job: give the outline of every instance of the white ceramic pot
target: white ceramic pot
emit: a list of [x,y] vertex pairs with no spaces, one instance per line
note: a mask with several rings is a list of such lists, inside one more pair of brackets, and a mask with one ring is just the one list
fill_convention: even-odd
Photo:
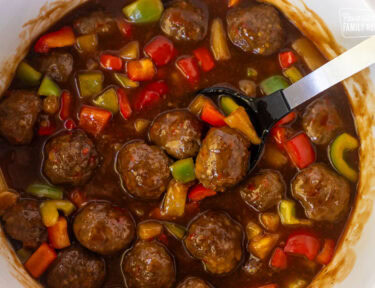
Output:
[[[350,288],[356,287],[367,288],[375,288],[374,262],[375,256],[375,213],[373,213],[375,193],[375,117],[373,117],[375,110],[375,90],[372,79],[375,83],[375,69],[371,72],[365,71],[345,81],[344,85],[351,103],[357,129],[361,140],[360,159],[360,180],[358,190],[358,199],[334,259],[316,278],[310,287],[319,288],[331,287]],[[0,0],[1,7],[0,26],[0,94],[6,89],[17,65],[26,53],[29,45],[36,37],[69,11],[87,0],[16,0],[12,1]],[[324,55],[329,59],[333,58],[344,51],[343,47],[347,48],[364,39],[354,38],[344,38],[341,32],[342,23],[340,19],[342,9],[349,9],[350,13],[360,13],[369,14],[371,5],[375,6],[374,0],[353,0],[286,0],[262,0],[276,6],[308,37],[313,40]],[[39,286],[24,270],[11,249],[0,227],[0,288],[34,288]]]

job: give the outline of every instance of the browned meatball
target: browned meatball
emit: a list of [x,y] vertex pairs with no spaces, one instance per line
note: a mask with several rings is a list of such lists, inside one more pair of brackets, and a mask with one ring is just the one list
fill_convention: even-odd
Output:
[[89,15],[84,17],[81,17],[74,21],[73,26],[75,30],[78,34],[93,34],[106,35],[114,33],[117,29],[116,24],[113,18],[103,12],[94,12]]
[[115,207],[108,203],[102,202],[92,202],[84,207],[75,218],[73,226],[74,233],[77,239],[83,246],[92,251],[104,255],[108,255],[113,254],[128,247],[135,235],[135,229],[133,220],[127,211],[118,207]]
[[278,171],[272,170],[262,170],[256,175],[246,180],[238,189],[240,194],[242,198],[248,205],[261,212],[265,211],[275,206],[282,198],[285,192],[285,183],[282,176]]
[[180,283],[178,284],[177,288],[211,288],[211,285],[208,284],[203,280],[197,277],[189,277],[185,279]]
[[40,203],[35,200],[28,200],[24,199],[26,200],[21,200],[15,205],[6,211],[2,218],[4,222],[4,226],[5,230],[10,237],[14,239],[22,242],[24,247],[33,248],[37,248],[39,245],[47,240],[47,231],[44,225],[39,211],[39,207]]
[[152,142],[166,150],[167,153],[173,157],[178,159],[182,159],[196,156],[200,148],[202,135],[203,125],[194,114],[186,110],[176,110],[164,113],[158,116],[154,121],[149,131],[149,137]]
[[235,8],[230,10],[227,15],[227,23],[228,35],[233,44],[246,52],[252,52],[253,54],[266,55],[270,55],[280,50],[284,42],[284,33],[280,17],[277,10],[271,6],[261,4],[249,7],[241,8]]
[[47,284],[49,288],[101,288],[105,280],[106,270],[105,263],[103,259],[77,245],[73,245],[59,253],[57,258],[49,269],[47,275]]
[[203,141],[201,148],[197,156],[195,170],[196,176],[205,187],[221,192],[228,188],[235,186],[237,184],[243,179],[247,172],[250,153],[248,149],[249,143],[240,133],[235,130],[228,127],[224,127],[220,128],[211,128]]
[[141,141],[135,141],[125,145],[119,153],[117,161],[117,166],[120,176],[127,191],[134,196],[143,199],[158,199],[167,188],[170,178],[170,171],[169,167],[170,161],[164,152],[158,146],[150,146]]
[[15,90],[8,93],[9,94],[0,104],[0,134],[13,144],[27,144],[31,142],[34,132],[34,125],[41,110],[42,106],[42,102],[38,96],[31,92],[20,90]]
[[170,7],[165,10],[161,18],[160,23],[162,31],[169,36],[175,39],[175,40],[196,41],[202,40],[206,36],[208,24],[208,9],[203,1],[191,0],[177,0],[172,3]]
[[292,183],[292,193],[293,197],[300,201],[305,210],[306,216],[313,220],[335,222],[341,219],[345,214],[347,212],[350,198],[350,186],[346,179],[340,176],[330,169],[324,164],[320,163],[316,163],[299,172]]
[[48,74],[52,78],[58,82],[66,82],[71,74],[73,70],[73,57],[71,54],[62,52],[53,52],[47,55],[42,56],[38,59],[39,65],[39,70],[42,72]]
[[175,281],[175,268],[173,259],[162,245],[155,241],[140,241],[134,246],[132,250],[125,255],[123,262],[122,267],[126,282],[127,288],[171,288]]
[[334,104],[325,98],[320,98],[309,105],[306,109],[303,115],[302,122],[303,127],[306,133],[315,144],[321,145],[325,145],[329,143],[333,138],[338,130],[342,127],[342,121]]
[[52,183],[57,184],[71,184],[76,186],[85,184],[91,177],[99,162],[99,158],[94,144],[82,130],[75,130],[72,132],[65,132],[54,137],[46,144],[45,151],[45,161],[43,171]]
[[223,212],[213,211],[209,211],[202,214],[191,223],[189,227],[188,234],[185,239],[185,244],[188,251],[195,257],[201,260],[208,272],[215,274],[223,274],[234,270],[241,260],[242,254],[242,249],[243,233],[240,225],[233,220],[230,216]]

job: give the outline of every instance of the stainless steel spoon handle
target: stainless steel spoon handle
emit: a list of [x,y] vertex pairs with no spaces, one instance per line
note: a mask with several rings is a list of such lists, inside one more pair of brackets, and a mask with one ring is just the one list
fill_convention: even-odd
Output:
[[326,64],[319,68],[284,90],[283,91],[284,96],[291,110],[311,99],[320,93],[366,68],[375,63],[375,36],[373,36],[358,45],[350,49]]

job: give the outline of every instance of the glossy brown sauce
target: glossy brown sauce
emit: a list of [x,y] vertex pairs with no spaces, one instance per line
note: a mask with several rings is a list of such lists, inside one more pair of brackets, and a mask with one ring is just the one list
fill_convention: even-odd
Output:
[[[144,202],[130,197],[121,187],[120,180],[114,169],[114,162],[118,149],[125,143],[134,139],[147,139],[146,132],[142,135],[137,134],[134,128],[134,122],[138,117],[151,120],[161,112],[175,108],[185,108],[195,96],[194,92],[202,88],[225,82],[238,87],[238,81],[246,78],[246,69],[251,66],[258,71],[257,83],[270,76],[281,73],[277,54],[270,56],[256,56],[242,52],[230,43],[231,60],[224,62],[216,62],[216,67],[208,73],[202,72],[200,81],[194,88],[182,77],[172,63],[159,69],[158,74],[167,81],[170,90],[166,98],[154,108],[134,115],[125,122],[119,114],[114,117],[102,135],[98,136],[95,141],[99,154],[103,157],[101,166],[97,170],[93,178],[82,188],[88,199],[104,199],[129,209],[137,223],[149,218],[149,212],[160,205],[160,200]],[[287,271],[275,272],[265,266],[265,275],[252,277],[244,273],[240,267],[229,275],[218,277],[205,272],[200,261],[189,256],[181,241],[168,236],[168,248],[175,258],[178,282],[187,276],[198,276],[208,281],[215,287],[255,287],[269,283],[280,283],[294,274],[302,275],[306,279],[311,280],[321,267],[310,270],[297,258],[293,258]],[[36,137],[29,146],[11,146],[4,139],[0,140],[0,164],[11,187],[21,192],[29,185],[37,181],[47,182],[41,172],[41,166],[43,159],[43,147],[49,137]],[[209,209],[221,209],[226,211],[236,220],[244,226],[249,219],[257,220],[258,214],[246,205],[237,192],[229,191],[201,201],[200,212]],[[141,48],[156,35],[163,34],[157,23],[140,26],[134,26],[132,39],[125,39],[120,35],[100,38],[98,51],[118,50],[132,40],[138,40]],[[75,19],[99,8],[116,17],[122,15],[121,8],[130,1],[106,0],[97,0],[89,3],[70,13],[51,29],[52,31],[70,23]],[[346,96],[341,86],[339,85],[325,93],[336,105],[344,121],[345,131],[355,135],[355,130]],[[104,288],[118,288],[124,286],[120,263],[123,253],[107,258],[107,279]],[[313,229],[322,237],[338,239],[345,226],[346,218],[336,224],[316,223]],[[227,12],[226,1],[220,0],[205,0],[209,7],[210,20],[219,17],[224,20]],[[174,43],[180,55],[190,54],[193,49],[203,46],[209,47],[209,32],[205,39],[197,43]],[[300,32],[283,17],[283,24],[287,37],[284,48],[289,48],[292,42],[301,36]],[[74,73],[64,88],[70,90],[75,96],[75,121],[81,106],[75,81]],[[293,166],[287,165],[280,170],[287,185],[287,196],[290,197],[290,183],[297,171]],[[74,48],[63,48],[74,56],[74,71],[86,70],[86,59],[82,59]],[[315,146],[317,150],[317,162],[329,163],[326,146]],[[174,222],[187,226],[196,214],[188,214]],[[102,70],[105,76],[104,87],[114,84],[112,73]],[[129,91],[130,102],[145,84],[139,88]],[[285,240],[291,229],[283,227],[281,231],[282,239]],[[299,61],[298,67],[305,75],[310,71]],[[263,168],[269,168],[262,160],[253,174]],[[298,131],[302,130],[301,121],[296,121],[293,127]],[[35,56],[32,50],[26,58],[32,63]],[[248,257],[244,238],[244,260]],[[352,202],[355,197],[355,186],[352,185]],[[302,207],[299,207],[298,214],[304,215]],[[352,155],[356,165],[358,160],[356,155]],[[12,87],[16,88],[18,83],[12,83]],[[62,124],[57,120],[58,125],[62,130]],[[257,96],[261,97],[261,92],[257,90]],[[65,191],[70,191],[72,187],[66,187]],[[19,243],[14,243],[16,248]]]

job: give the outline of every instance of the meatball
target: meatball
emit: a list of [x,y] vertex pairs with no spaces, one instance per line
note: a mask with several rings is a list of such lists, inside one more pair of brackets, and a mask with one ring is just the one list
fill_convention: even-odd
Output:
[[118,154],[117,165],[118,171],[125,187],[128,192],[134,196],[143,199],[158,199],[167,188],[170,178],[170,171],[169,167],[170,161],[164,152],[158,146],[150,146],[141,141],[135,141],[124,146]]
[[91,34],[108,35],[113,33],[117,30],[115,22],[113,18],[103,12],[94,12],[87,16],[81,17],[74,21],[73,26],[77,33],[82,35],[87,34]]
[[24,199],[26,200],[21,200],[15,205],[8,209],[3,216],[4,226],[6,232],[11,238],[22,242],[24,247],[31,248],[37,248],[39,245],[47,240],[47,230],[44,225],[39,211],[39,202],[35,200]]
[[325,98],[320,98],[315,101],[308,106],[305,111],[303,115],[302,122],[303,128],[312,141],[316,144],[321,145],[325,145],[329,143],[333,138],[338,129],[342,128],[342,121],[334,104]]
[[248,205],[252,207],[258,211],[263,212],[275,206],[282,198],[285,192],[285,183],[282,176],[278,171],[272,170],[263,170],[256,175],[246,180],[238,189],[241,197]]
[[139,241],[125,256],[122,265],[122,267],[126,282],[128,288],[169,288],[174,284],[175,278],[175,268],[173,259],[162,245],[155,241]]
[[292,196],[298,200],[299,200],[305,211],[307,217],[313,220],[320,221],[336,222],[342,218],[345,214],[347,212],[350,198],[350,186],[347,180],[337,174],[322,163],[316,163],[303,170],[298,173],[292,183]]
[[85,184],[92,175],[99,162],[98,154],[94,144],[82,130],[75,130],[72,132],[65,132],[53,138],[46,144],[45,151],[45,161],[43,170],[45,174],[53,184],[71,184],[75,186]]
[[222,274],[230,272],[236,268],[242,257],[242,249],[243,233],[240,225],[233,220],[225,212],[209,211],[202,214],[191,223],[189,227],[188,234],[184,241],[187,249],[193,256],[201,260],[208,272],[215,274]]
[[106,269],[104,260],[98,256],[88,251],[77,245],[74,245],[60,252],[57,259],[52,264],[48,271],[46,280],[48,288],[100,288],[104,282],[106,273]]
[[223,127],[221,128],[211,128],[204,139],[196,160],[195,173],[200,182],[206,187],[221,192],[228,188],[232,187],[239,183],[245,176],[247,172],[250,153],[248,149],[250,144],[240,133],[235,130],[228,127]]
[[39,114],[42,108],[42,102],[38,96],[34,92],[30,92],[21,90],[10,91],[7,98],[4,99],[0,104],[0,134],[13,144],[28,144],[31,142],[34,133],[33,128]]
[[166,150],[167,153],[173,157],[178,159],[182,159],[196,156],[200,147],[203,129],[203,125],[194,114],[186,110],[175,110],[159,115],[154,121],[149,131],[149,137],[152,142]]
[[113,254],[123,249],[127,248],[133,239],[135,234],[135,230],[134,223],[128,212],[120,208],[115,207],[108,203],[92,202],[84,207],[75,218],[73,226],[73,230],[76,238],[83,246],[92,251],[104,255],[108,255]]
[[266,55],[270,55],[280,50],[284,42],[284,33],[280,17],[277,10],[270,6],[261,4],[254,6],[242,8],[235,8],[230,10],[227,15],[227,25],[228,35],[233,44],[246,52],[252,52],[253,54]]
[[58,82],[66,82],[71,74],[73,70],[73,57],[71,54],[62,52],[53,52],[45,56],[41,56],[38,60],[39,64],[39,70],[42,72],[48,74],[52,78]]
[[178,41],[182,40],[187,41],[199,41],[205,38],[207,33],[208,21],[208,10],[206,6],[202,1],[192,0],[178,0],[173,2],[171,6],[165,10],[161,18],[160,23],[161,28],[164,33]]
[[178,284],[177,288],[209,288],[212,287],[203,280],[197,277],[188,277],[180,283]]

